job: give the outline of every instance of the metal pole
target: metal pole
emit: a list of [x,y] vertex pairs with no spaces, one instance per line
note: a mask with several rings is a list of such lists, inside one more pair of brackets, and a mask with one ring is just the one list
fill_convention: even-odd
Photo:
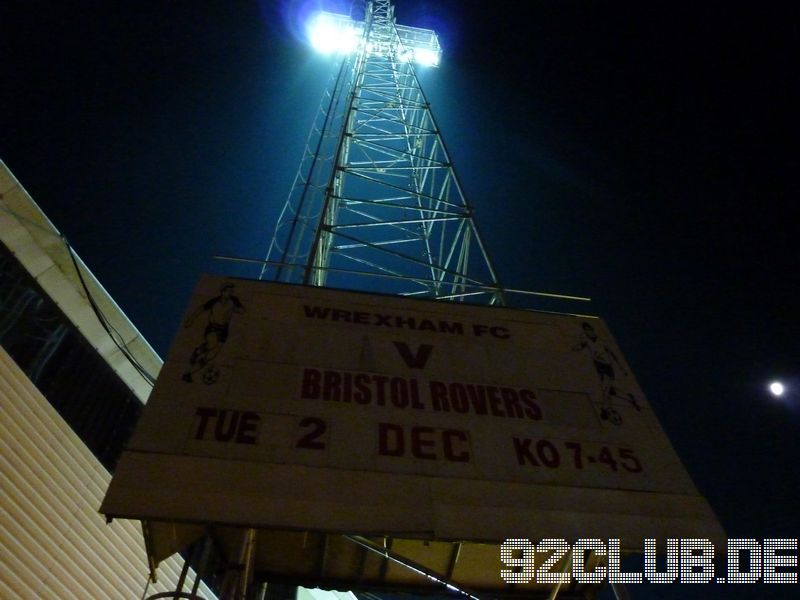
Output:
[[[559,569],[559,573],[563,574],[571,571],[572,557],[572,549],[570,549],[568,553],[567,553],[560,570]],[[555,600],[564,582],[560,581],[556,584],[555,584],[547,600]]]
[[630,600],[630,596],[625,585],[621,583],[611,583],[610,585],[615,596],[616,600]]
[[250,527],[245,533],[240,559],[241,570],[238,589],[238,600],[246,600],[247,590],[250,578],[255,546],[256,534],[256,530]]

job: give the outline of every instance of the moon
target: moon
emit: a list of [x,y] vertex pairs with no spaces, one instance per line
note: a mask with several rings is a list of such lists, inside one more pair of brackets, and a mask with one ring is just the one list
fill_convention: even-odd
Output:
[[778,381],[774,381],[769,384],[769,390],[775,397],[779,397],[783,395],[785,391],[785,387],[782,383]]

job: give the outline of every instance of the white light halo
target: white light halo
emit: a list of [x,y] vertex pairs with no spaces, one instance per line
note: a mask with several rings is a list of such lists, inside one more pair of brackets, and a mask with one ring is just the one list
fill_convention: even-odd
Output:
[[[306,33],[309,42],[314,49],[323,54],[352,54],[364,47],[367,54],[388,57],[394,52],[394,44],[369,42],[364,46],[364,22],[355,21],[347,15],[319,10],[307,20]],[[396,30],[400,40],[402,50],[396,55],[401,62],[413,62],[424,67],[438,67],[441,60],[441,51],[435,31],[398,25]]]
[[423,66],[437,66],[439,63],[440,53],[434,50],[422,48],[414,49],[414,58],[417,63]]
[[777,397],[782,396],[785,392],[785,387],[780,381],[774,381],[769,384],[769,389],[772,394]]
[[361,34],[353,22],[346,16],[323,12],[318,12],[311,18],[307,27],[308,38],[313,48],[322,54],[351,53],[357,50]]

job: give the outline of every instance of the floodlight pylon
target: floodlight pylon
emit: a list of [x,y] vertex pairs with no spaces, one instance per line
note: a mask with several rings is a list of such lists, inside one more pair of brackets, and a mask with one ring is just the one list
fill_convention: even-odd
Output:
[[261,278],[313,285],[347,288],[440,299],[463,300],[492,304],[503,303],[501,287],[441,134],[416,73],[415,65],[438,65],[442,53],[435,31],[396,24],[391,0],[375,0],[367,4],[363,22],[344,15],[332,15],[326,22],[339,24],[347,34],[360,36],[351,53],[340,53],[340,63],[317,113],[294,183],[282,211],[261,272]]

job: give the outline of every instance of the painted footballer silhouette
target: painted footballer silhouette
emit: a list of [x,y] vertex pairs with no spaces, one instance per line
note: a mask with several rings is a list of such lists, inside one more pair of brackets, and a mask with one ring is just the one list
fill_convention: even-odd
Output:
[[609,347],[598,336],[591,324],[587,322],[582,322],[582,331],[578,342],[571,350],[576,351],[588,351],[600,380],[603,400],[600,417],[615,425],[622,425],[622,415],[614,407],[614,399],[621,399],[630,403],[638,411],[642,409],[632,393],[621,394],[616,390],[617,372],[614,366],[618,367],[623,377],[627,377],[630,373]]
[[230,323],[234,314],[241,314],[245,310],[239,298],[233,294],[234,284],[226,283],[220,287],[220,294],[207,301],[196,309],[184,322],[184,328],[191,327],[197,318],[202,314],[207,313],[207,322],[203,336],[203,341],[193,351],[189,359],[189,369],[183,374],[182,379],[190,383],[194,381],[194,376],[202,371],[201,377],[203,382],[209,385],[215,383],[219,377],[219,371],[212,363],[223,347],[228,337]]

